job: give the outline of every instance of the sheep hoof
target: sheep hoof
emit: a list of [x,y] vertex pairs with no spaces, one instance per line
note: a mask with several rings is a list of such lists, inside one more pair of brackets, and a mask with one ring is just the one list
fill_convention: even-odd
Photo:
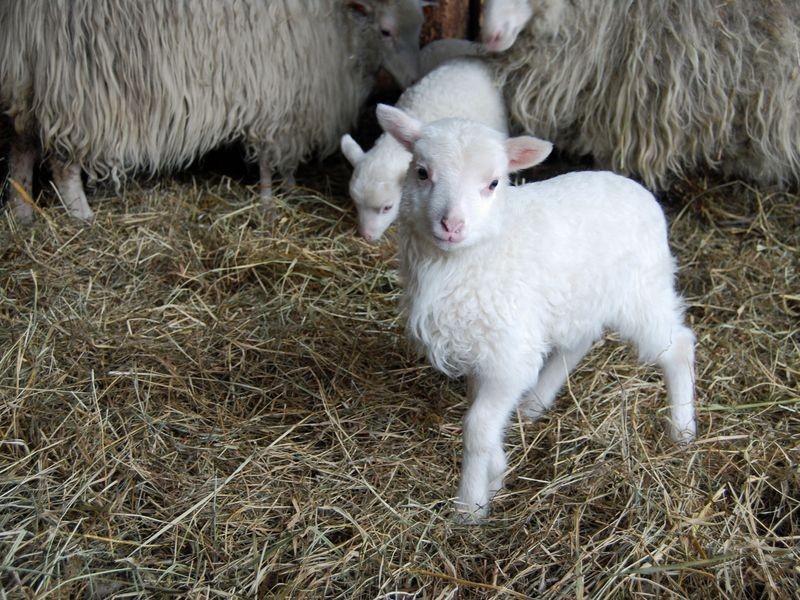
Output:
[[95,215],[91,209],[87,206],[81,206],[74,209],[70,209],[69,212],[70,216],[77,220],[84,225],[91,225],[95,219]]
[[262,195],[260,198],[259,207],[263,221],[267,226],[274,225],[278,219],[278,211],[273,200],[272,196],[266,197]]
[[284,185],[287,190],[291,190],[297,187],[297,183],[293,172],[289,172],[284,174]]
[[13,198],[9,200],[9,206],[13,216],[17,222],[23,225],[30,225],[33,221],[33,208],[27,203],[19,198]]

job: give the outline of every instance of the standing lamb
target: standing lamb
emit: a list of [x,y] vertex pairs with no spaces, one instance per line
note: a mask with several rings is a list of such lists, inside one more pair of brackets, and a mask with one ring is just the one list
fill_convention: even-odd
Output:
[[[455,116],[475,119],[503,133],[507,132],[506,115],[502,95],[494,82],[487,66],[478,59],[456,59],[445,63],[431,72],[402,94],[397,105],[422,120],[429,121]],[[365,152],[349,134],[341,138],[341,151],[355,169],[350,181],[350,194],[356,206],[360,234],[366,239],[372,241],[379,239],[397,216],[404,178],[412,155],[389,134],[384,133],[369,152]]]
[[511,50],[497,57],[494,66],[507,94],[510,118],[524,129],[537,132],[572,154],[591,154],[598,163],[623,173],[639,175],[650,188],[667,187],[674,178],[708,168],[729,177],[744,177],[762,184],[798,184],[800,180],[800,1],[774,0],[769,2],[698,0],[649,0],[645,2],[610,2],[606,0],[488,0],[484,6],[483,41],[490,51]]
[[638,346],[640,360],[659,364],[665,375],[671,411],[669,432],[674,441],[686,444],[695,437],[694,394],[694,335],[684,324],[682,300],[674,289],[675,262],[669,250],[665,218],[653,195],[633,181],[608,172],[581,172],[518,187],[509,187],[508,173],[537,164],[549,154],[552,144],[530,137],[508,138],[488,127],[461,119],[447,119],[426,125],[400,110],[379,105],[378,121],[413,154],[403,192],[400,243],[401,276],[405,286],[403,302],[409,336],[422,347],[435,367],[448,375],[466,374],[472,402],[464,421],[464,454],[457,503],[467,520],[485,517],[491,497],[502,487],[506,461],[502,446],[505,426],[514,408],[535,419],[550,407],[567,376],[607,327]]
[[[289,178],[299,162],[314,152],[333,152],[340,136],[352,125],[382,63],[406,86],[418,76],[419,35],[423,17],[420,0],[227,0],[147,0],[95,1],[3,0],[0,4],[0,109],[12,118],[15,135],[10,160],[10,175],[28,188],[39,149],[50,161],[56,186],[71,215],[84,220],[93,218],[80,181],[82,169],[91,181],[119,179],[132,170],[155,171],[179,167],[222,143],[242,139],[261,170],[261,195],[267,201],[271,196],[273,170]],[[12,192],[12,207],[19,218],[31,219],[31,208]]]

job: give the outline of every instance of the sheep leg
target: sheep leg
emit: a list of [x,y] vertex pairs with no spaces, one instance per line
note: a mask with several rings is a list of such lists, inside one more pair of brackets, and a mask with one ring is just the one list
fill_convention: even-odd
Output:
[[263,206],[271,209],[272,205],[273,192],[272,177],[272,161],[267,153],[262,152],[259,156],[258,165],[259,163],[260,184],[259,189],[261,201]]
[[503,477],[507,465],[503,445],[505,428],[510,416],[523,392],[535,383],[535,374],[534,381],[512,381],[477,376],[470,383],[471,393],[474,397],[463,423],[463,445],[462,474],[456,501],[460,520],[467,522],[478,522],[487,515],[490,499],[503,487]]
[[568,375],[589,351],[593,342],[592,338],[587,338],[573,348],[556,350],[547,360],[538,378],[536,386],[525,395],[521,403],[521,411],[524,416],[532,420],[540,418],[551,406],[567,379]]
[[[33,144],[20,140],[15,140],[11,147],[9,161],[9,177],[18,183],[28,194],[32,195],[33,172],[36,159],[36,150]],[[30,223],[33,218],[33,207],[23,199],[21,194],[12,186],[9,197],[9,204],[13,214],[20,223]]]
[[664,373],[670,406],[670,423],[669,432],[672,439],[679,444],[687,444],[695,438],[696,432],[696,426],[694,402],[694,336],[691,330],[682,325],[674,328],[672,340],[667,350],[659,356],[657,363]]
[[94,218],[94,214],[89,205],[82,185],[80,165],[74,164],[65,165],[57,161],[52,161],[51,166],[54,182],[60,199],[71,216],[85,222],[89,222]]
[[294,169],[287,169],[282,172],[282,176],[284,180],[286,187],[290,189],[296,187],[297,184],[294,173]]

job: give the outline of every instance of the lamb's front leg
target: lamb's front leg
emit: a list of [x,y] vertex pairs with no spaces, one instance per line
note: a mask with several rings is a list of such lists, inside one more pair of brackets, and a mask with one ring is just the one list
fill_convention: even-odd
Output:
[[478,522],[487,515],[491,499],[503,485],[503,478],[507,463],[503,447],[504,431],[509,418],[524,391],[534,385],[536,373],[525,381],[508,378],[477,376],[471,379],[468,385],[472,402],[463,423],[463,452],[461,480],[456,501],[460,519],[465,522]]

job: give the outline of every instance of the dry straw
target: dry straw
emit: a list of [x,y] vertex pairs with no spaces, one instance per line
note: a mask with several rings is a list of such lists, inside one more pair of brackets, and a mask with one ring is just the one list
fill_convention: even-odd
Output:
[[263,598],[793,598],[800,586],[800,334],[800,214],[797,195],[696,180],[681,183],[663,198],[698,347],[699,441],[686,451],[676,448],[663,433],[665,394],[657,371],[636,366],[632,351],[607,340],[592,351],[550,413],[539,423],[514,422],[508,434],[510,475],[485,527],[458,526],[449,519],[459,464],[464,382],[446,380],[408,350],[396,311],[398,295],[393,240],[372,247],[355,238],[353,214],[345,197],[344,170],[328,182],[278,197],[279,218],[271,225],[260,211],[254,189],[224,180],[172,180],[129,186],[122,196],[93,197],[98,219],[91,228],[75,225],[46,193],[43,218],[27,229],[3,215],[0,240],[0,598],[104,598],[108,597]]

